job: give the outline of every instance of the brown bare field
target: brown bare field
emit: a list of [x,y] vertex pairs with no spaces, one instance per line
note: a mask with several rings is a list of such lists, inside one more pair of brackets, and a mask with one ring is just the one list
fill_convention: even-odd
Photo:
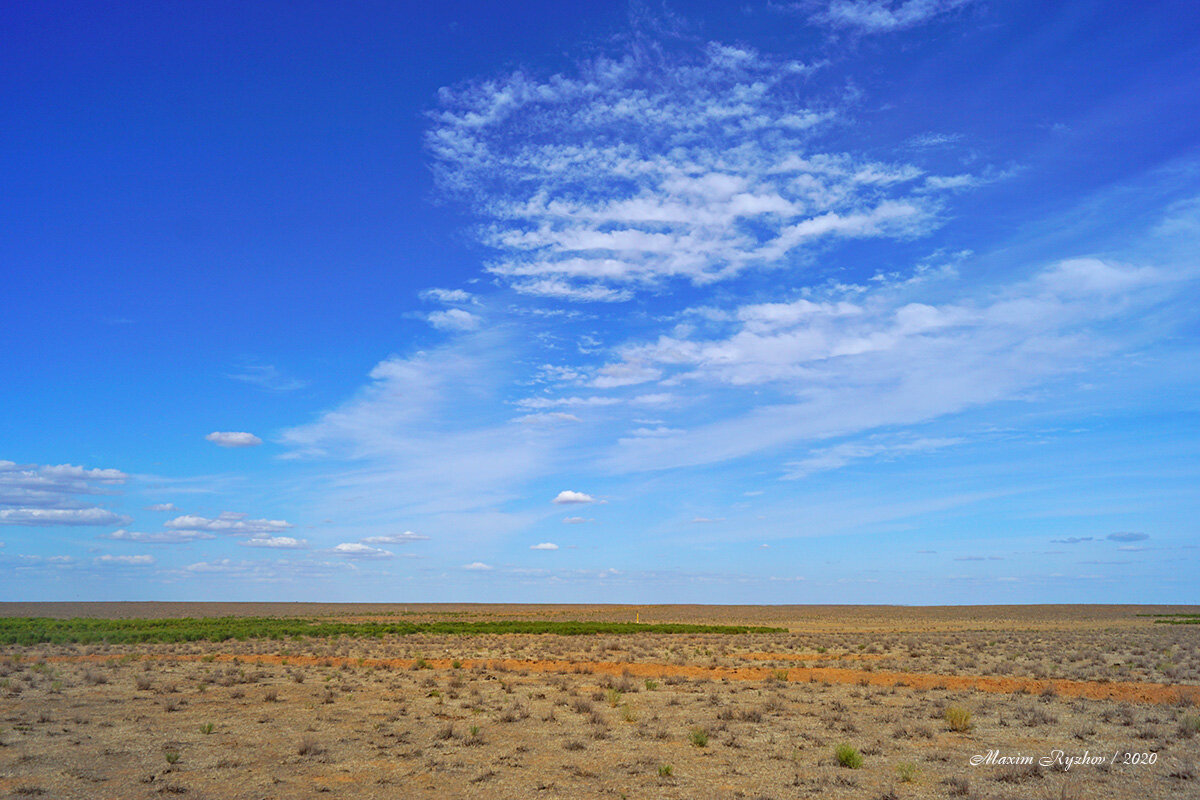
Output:
[[[175,644],[6,646],[0,650],[0,797],[97,798],[309,798],[796,798],[1200,798],[1200,627],[1161,625],[1139,614],[1197,609],[1106,606],[965,607],[961,608],[835,607],[230,604],[0,604],[0,616],[168,617],[229,615],[412,621],[513,619],[690,622],[781,626],[787,633],[725,635],[705,634],[405,636]],[[1003,757],[1032,756],[1034,764],[970,763],[992,750]],[[1055,760],[1055,751],[1099,761],[1070,765]]]

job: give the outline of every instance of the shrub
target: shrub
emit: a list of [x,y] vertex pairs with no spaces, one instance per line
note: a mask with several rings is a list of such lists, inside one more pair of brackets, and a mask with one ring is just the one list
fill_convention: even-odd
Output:
[[837,761],[841,766],[852,769],[856,769],[862,766],[863,762],[863,758],[859,751],[851,745],[843,743],[838,745],[835,749],[835,757]]
[[180,757],[180,753],[173,750],[169,750],[164,753],[165,760],[170,764],[173,765],[179,761]]
[[658,767],[657,773],[660,778],[670,778],[673,774],[673,767],[668,764],[663,764]]
[[707,746],[709,739],[709,732],[703,728],[698,727],[692,729],[689,734],[689,740],[691,744],[697,747],[702,748]]
[[898,776],[902,782],[911,782],[915,776],[917,768],[915,762],[903,762],[898,764],[896,770]]
[[214,730],[214,723],[208,722],[201,726],[200,730],[202,734],[207,735],[211,734]]
[[970,791],[969,781],[963,777],[951,777],[943,780],[943,784],[947,787],[947,794],[950,796],[965,796],[969,795]]
[[943,716],[951,730],[961,732],[969,731],[973,727],[971,712],[958,706],[950,706],[945,709]]
[[297,749],[297,753],[302,756],[319,755],[324,752],[324,749],[315,738],[308,736],[304,736],[300,742]]

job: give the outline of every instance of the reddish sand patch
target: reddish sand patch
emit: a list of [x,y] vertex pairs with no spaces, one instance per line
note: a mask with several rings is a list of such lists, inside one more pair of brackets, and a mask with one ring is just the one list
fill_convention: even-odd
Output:
[[745,653],[729,653],[728,657],[755,660],[808,661],[827,660],[874,660],[884,658],[883,654],[855,653],[782,653],[758,652],[749,652]]
[[[1050,680],[1005,677],[874,671],[829,667],[795,667],[784,670],[760,667],[719,667],[637,662],[499,659],[460,659],[460,669],[477,667],[517,672],[582,673],[657,679],[674,676],[698,680],[720,680],[759,681],[784,678],[790,682],[821,682],[885,687],[902,686],[923,689],[950,689],[1012,694],[1017,693],[1040,694],[1048,689],[1061,696],[1145,703],[1168,704],[1186,701],[1200,705],[1200,686],[1163,684],[1146,682],[1107,682],[1058,679]],[[221,654],[205,655],[183,654],[141,654],[139,658],[170,661],[209,661],[331,667],[352,666],[398,669],[413,669],[416,659],[349,658],[267,654]],[[48,656],[50,662],[97,662],[119,660],[128,656],[116,655]],[[452,659],[430,658],[423,662],[429,669],[448,670],[454,668]],[[752,654],[778,659],[778,654]]]

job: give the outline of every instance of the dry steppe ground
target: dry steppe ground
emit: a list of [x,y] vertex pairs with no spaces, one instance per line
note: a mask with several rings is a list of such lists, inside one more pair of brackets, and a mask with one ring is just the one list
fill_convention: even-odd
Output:
[[[331,617],[343,620],[595,620],[766,625],[788,628],[786,633],[723,635],[705,634],[408,636],[173,644],[4,646],[0,651],[0,797],[91,798],[435,798],[864,798],[1198,798],[1200,789],[1200,625],[1163,625],[1141,614],[1200,609],[1103,606],[971,607],[952,608],[832,607],[222,604],[97,604],[0,604],[0,616],[180,617],[217,615]],[[1103,764],[970,765],[973,754],[1052,756],[1101,756]]]

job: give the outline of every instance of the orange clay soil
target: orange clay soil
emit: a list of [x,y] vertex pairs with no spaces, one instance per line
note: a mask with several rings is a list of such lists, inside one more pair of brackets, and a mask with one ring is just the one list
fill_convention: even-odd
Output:
[[[904,686],[921,689],[971,690],[998,693],[1023,693],[1038,694],[1049,689],[1062,696],[1144,703],[1169,704],[1190,698],[1191,703],[1200,703],[1200,686],[1163,684],[1147,682],[1105,682],[1058,679],[1046,680],[1023,678],[873,671],[826,667],[796,667],[785,670],[759,667],[716,667],[638,662],[496,659],[457,659],[461,669],[477,667],[522,672],[586,673],[643,678],[683,677],[696,680],[718,680],[761,681],[785,676],[788,682],[821,682],[878,686]],[[352,658],[265,654],[211,654],[205,655],[147,654],[139,657],[151,660],[184,661],[208,661],[330,667],[353,666],[400,669],[413,669],[417,659]],[[129,656],[115,655],[89,655],[85,656],[50,656],[45,659],[52,662],[99,662],[119,660]],[[453,669],[453,659],[421,659],[429,669]],[[795,654],[753,654],[762,658],[796,658]]]

